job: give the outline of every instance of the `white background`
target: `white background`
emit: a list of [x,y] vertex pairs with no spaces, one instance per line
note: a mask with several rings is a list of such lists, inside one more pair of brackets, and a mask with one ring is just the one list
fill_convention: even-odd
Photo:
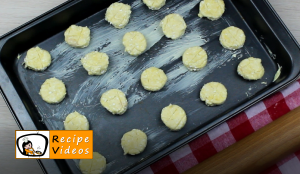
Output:
[[[44,137],[37,134],[42,134],[48,138],[48,144],[47,149],[44,155],[42,156],[33,156],[35,155],[29,156],[25,156],[19,152],[18,148],[16,143],[16,158],[49,158],[49,139],[50,141],[49,135],[49,131],[16,131],[16,142],[19,137],[20,137],[27,134],[36,134],[38,135],[31,135],[25,136],[29,139],[28,140],[32,142],[32,148],[36,151],[40,151],[43,153],[45,149],[45,142],[46,144]],[[23,151],[22,146],[23,142],[23,137],[19,140],[18,144],[20,148],[21,151]]]

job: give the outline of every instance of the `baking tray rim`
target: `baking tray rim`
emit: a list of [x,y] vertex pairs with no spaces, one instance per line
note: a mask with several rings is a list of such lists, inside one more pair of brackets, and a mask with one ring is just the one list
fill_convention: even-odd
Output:
[[[263,99],[286,87],[292,83],[297,80],[300,75],[300,68],[297,72],[294,67],[290,74],[293,74],[293,77],[289,77],[278,83],[274,85],[269,89],[253,97],[248,101],[240,105],[240,106],[225,114],[221,117],[213,122],[206,125],[200,129],[184,137],[180,140],[172,145],[165,148],[155,154],[144,161],[129,169],[126,172],[130,173],[139,171],[153,163],[158,160],[164,156],[173,152],[180,148],[191,141],[204,134],[223,123],[237,114],[254,105],[259,102]],[[3,98],[15,120],[17,124],[20,129],[36,130],[36,127],[31,119],[29,114],[12,83],[1,62],[0,63],[0,74],[3,76],[0,79],[0,92]],[[42,14],[5,34],[0,37],[0,51],[7,41],[14,36],[18,34],[52,16],[81,1],[82,0],[69,0]],[[290,37],[296,47],[300,50],[300,45],[283,22],[270,3],[269,0],[264,0],[265,3],[274,16],[278,21],[280,25]],[[54,160],[48,160],[39,160],[38,161],[44,173],[48,173],[50,171],[58,173],[62,173],[61,172]],[[291,50],[287,51],[294,61],[294,56],[290,54]],[[280,42],[286,50],[290,48],[285,46],[282,42]],[[28,118],[31,122],[25,122]],[[279,41],[280,39],[276,34],[276,36]],[[254,0],[249,0],[253,3]],[[270,24],[267,25],[272,28]]]

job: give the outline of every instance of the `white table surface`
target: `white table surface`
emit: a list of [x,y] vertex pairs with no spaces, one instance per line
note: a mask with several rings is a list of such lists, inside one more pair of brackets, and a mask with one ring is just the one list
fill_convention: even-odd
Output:
[[[29,160],[15,159],[14,145],[14,141],[15,131],[19,129],[15,121],[2,98],[0,96],[0,147],[1,151],[0,156],[0,173],[28,173],[33,174],[42,172],[36,160]],[[0,0],[0,36],[39,15],[64,2],[66,0]],[[299,42],[300,40],[300,0],[270,0],[270,2],[288,27]]]

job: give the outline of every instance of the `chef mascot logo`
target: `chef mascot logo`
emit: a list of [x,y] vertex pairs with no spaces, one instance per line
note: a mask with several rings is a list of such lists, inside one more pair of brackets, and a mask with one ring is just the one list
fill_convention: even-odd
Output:
[[49,132],[47,131],[43,132],[43,131],[36,132],[38,131],[20,131],[16,132],[16,158],[49,158]]

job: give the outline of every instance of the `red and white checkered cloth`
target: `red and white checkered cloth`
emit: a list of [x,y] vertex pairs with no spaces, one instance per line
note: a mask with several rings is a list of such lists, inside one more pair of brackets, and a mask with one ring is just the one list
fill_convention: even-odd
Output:
[[[183,172],[210,157],[216,154],[231,145],[268,124],[292,110],[299,106],[300,106],[300,80],[298,80],[282,91],[278,92],[267,98],[243,112],[232,118],[226,122],[186,145],[180,149],[165,157],[140,172],[140,174],[178,174]],[[300,174],[300,151],[298,151],[274,165],[267,170],[262,173],[264,174]]]

